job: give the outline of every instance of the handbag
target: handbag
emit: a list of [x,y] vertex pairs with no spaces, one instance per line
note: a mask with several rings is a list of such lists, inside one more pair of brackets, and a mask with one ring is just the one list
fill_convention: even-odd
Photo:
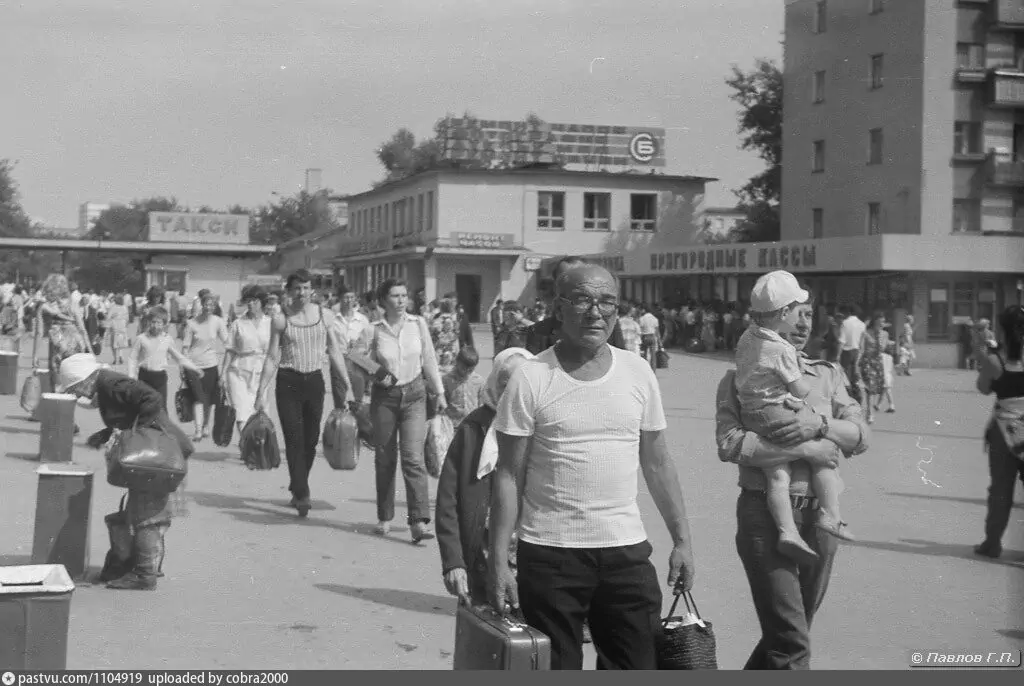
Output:
[[195,411],[194,407],[196,400],[183,374],[180,389],[175,393],[174,400],[175,410],[177,418],[180,423],[188,423],[193,421],[195,417]]
[[33,415],[39,404],[42,393],[42,386],[41,381],[38,375],[34,373],[25,379],[20,396],[20,405],[22,409]]
[[236,421],[236,413],[234,408],[230,404],[228,400],[227,395],[223,389],[220,390],[219,398],[214,410],[214,414],[212,435],[215,444],[219,447],[226,447],[230,445],[232,439]]
[[[662,620],[661,628],[656,641],[658,670],[717,670],[717,646],[711,622],[702,618],[690,592],[677,593],[669,611],[669,616]],[[688,613],[682,617],[674,615],[680,598],[684,600]]]
[[993,420],[1000,431],[1010,452],[1020,460],[1024,460],[1024,398],[1006,398],[997,401],[993,410]]
[[136,427],[121,432],[109,448],[106,457],[108,483],[113,486],[142,491],[171,493],[177,489],[187,473],[187,462],[177,440],[160,427]]
[[251,470],[268,470],[277,468],[281,465],[280,451],[277,439],[276,429],[272,421],[264,411],[260,410],[253,414],[247,421],[240,432],[239,445],[241,461]]
[[661,348],[656,351],[656,369],[667,369],[669,366],[669,356],[667,352]]

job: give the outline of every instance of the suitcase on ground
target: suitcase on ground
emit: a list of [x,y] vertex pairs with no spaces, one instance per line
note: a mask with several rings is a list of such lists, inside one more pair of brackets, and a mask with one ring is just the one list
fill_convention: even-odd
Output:
[[325,459],[332,468],[338,470],[350,470],[355,469],[358,463],[360,444],[356,419],[350,412],[340,408],[332,411],[328,417],[323,430],[323,447]]
[[503,618],[487,605],[472,607],[460,604],[457,611],[453,670],[494,670],[529,671],[550,669],[551,649],[550,639],[539,631],[512,617]]

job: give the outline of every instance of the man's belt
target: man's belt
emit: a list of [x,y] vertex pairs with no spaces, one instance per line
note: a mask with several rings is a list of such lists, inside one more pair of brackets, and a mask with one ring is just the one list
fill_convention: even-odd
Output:
[[[819,509],[819,499],[811,496],[790,495],[790,502],[794,510],[815,510]],[[750,489],[744,489],[744,493],[748,493],[763,499],[767,499],[767,492]]]

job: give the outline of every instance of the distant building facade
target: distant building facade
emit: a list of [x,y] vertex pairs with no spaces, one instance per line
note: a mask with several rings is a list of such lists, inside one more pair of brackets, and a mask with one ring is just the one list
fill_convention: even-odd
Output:
[[87,201],[79,206],[79,220],[77,229],[77,233],[83,236],[89,233],[95,225],[96,221],[103,212],[111,208],[111,204]]

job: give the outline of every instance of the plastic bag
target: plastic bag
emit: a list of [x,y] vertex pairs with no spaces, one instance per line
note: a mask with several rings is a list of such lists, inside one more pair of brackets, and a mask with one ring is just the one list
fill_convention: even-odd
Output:
[[241,431],[239,443],[241,458],[248,468],[252,470],[268,470],[278,468],[281,463],[280,450],[278,444],[275,425],[264,411],[260,410],[250,417]]
[[427,421],[427,434],[424,455],[427,472],[432,478],[439,478],[446,454],[454,435],[454,426],[451,420],[447,415],[439,414]]
[[360,444],[356,419],[351,413],[343,409],[335,409],[329,414],[323,430],[323,447],[325,458],[332,468],[338,470],[354,470],[358,464]]
[[21,391],[20,402],[20,406],[28,413],[33,414],[37,408],[41,399],[42,391],[42,386],[41,381],[38,375],[34,374],[27,377]]

